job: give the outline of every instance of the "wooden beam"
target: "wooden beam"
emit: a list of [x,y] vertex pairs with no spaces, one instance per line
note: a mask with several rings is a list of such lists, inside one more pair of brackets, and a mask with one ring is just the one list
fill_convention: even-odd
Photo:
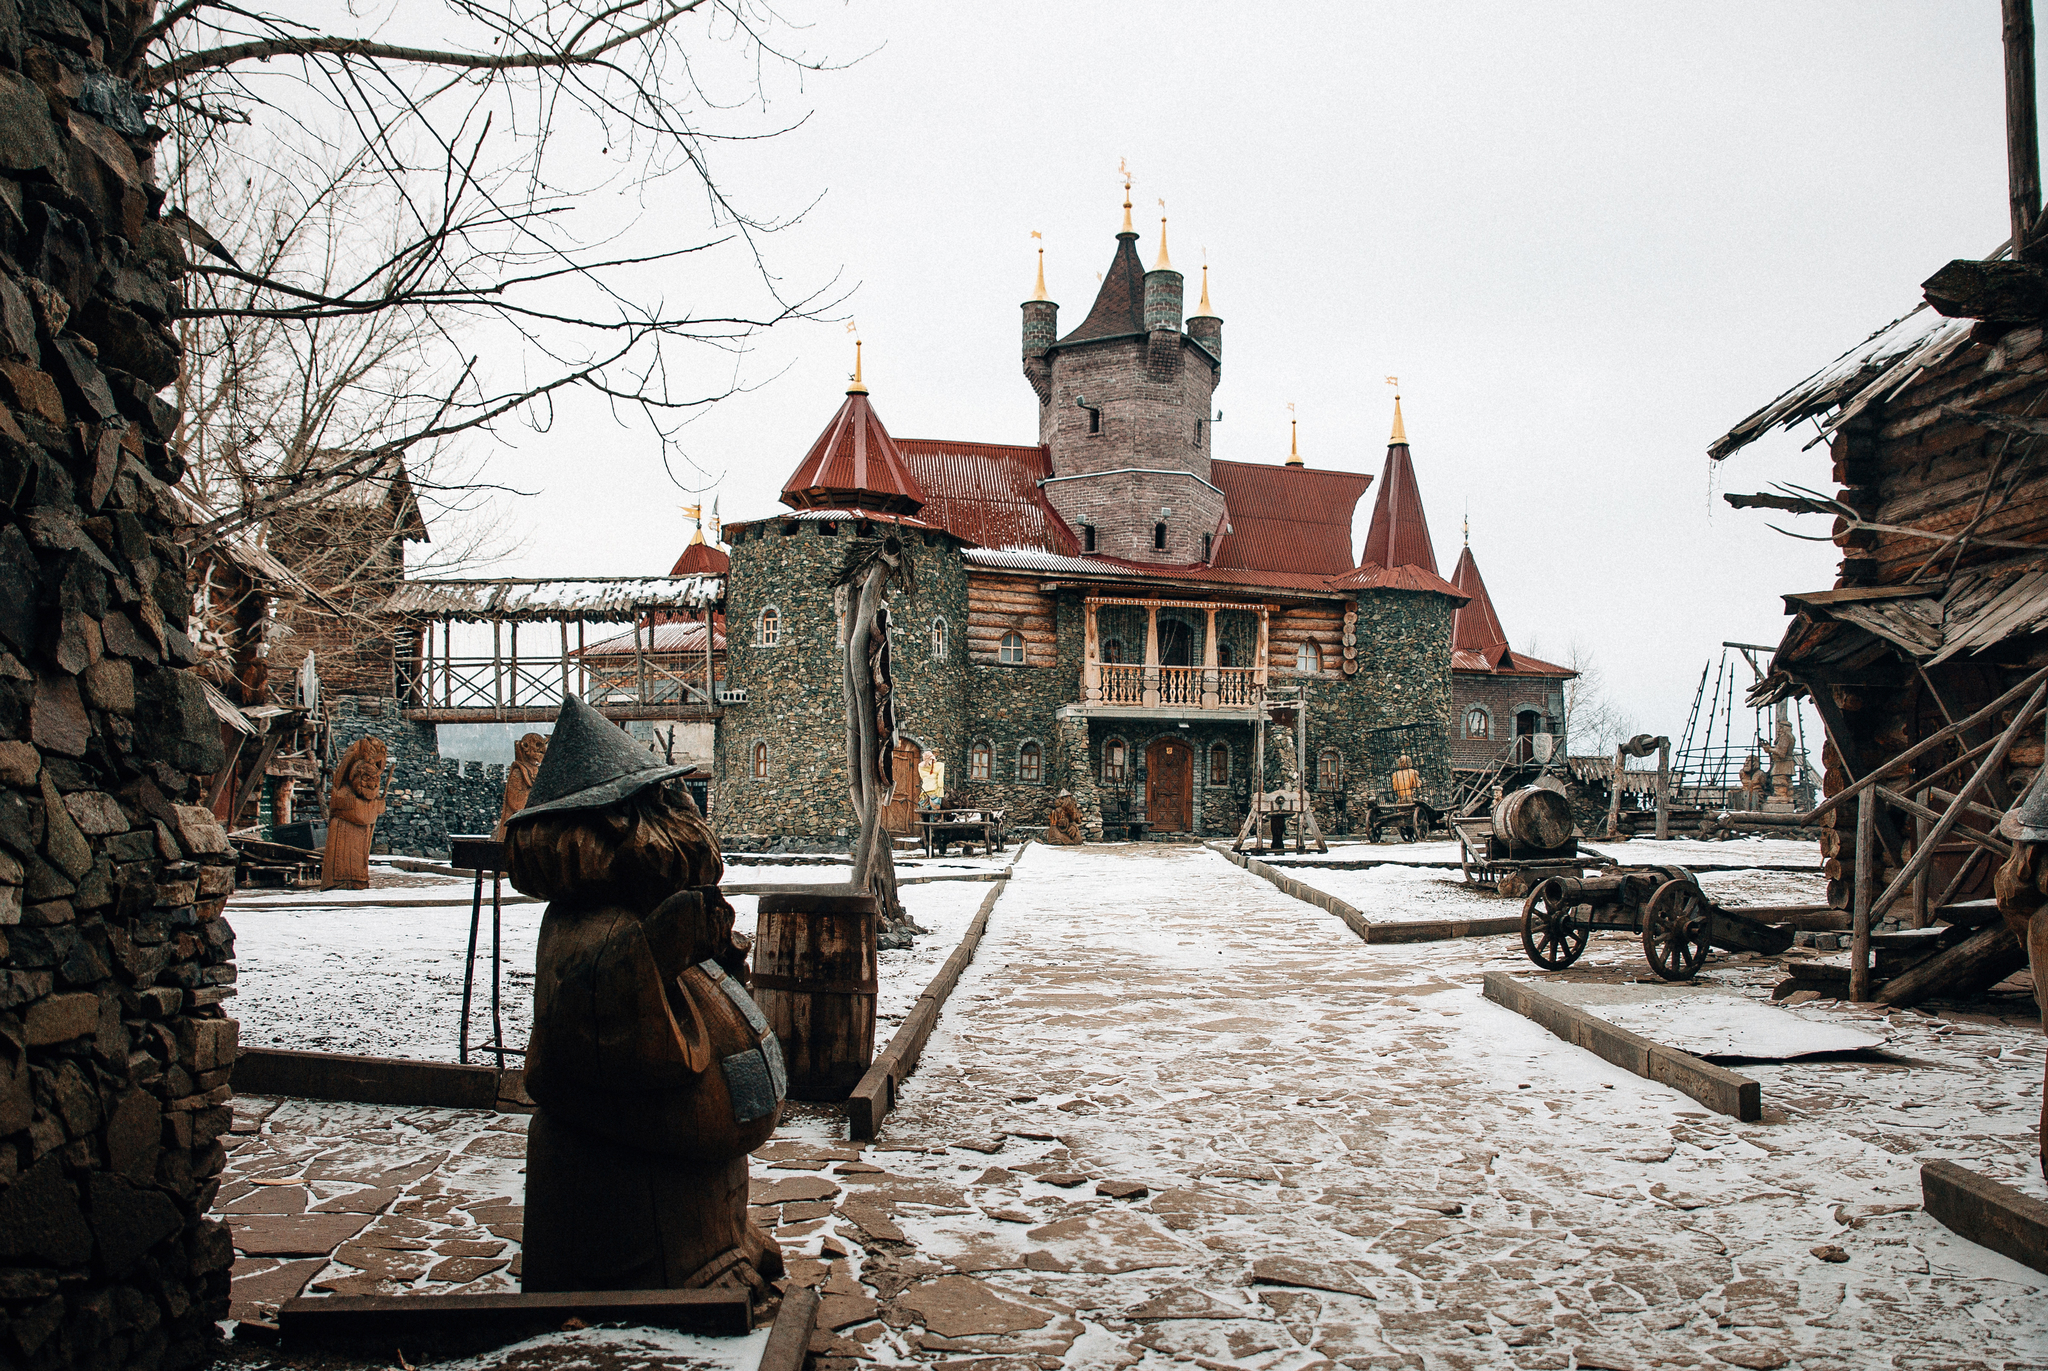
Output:
[[264,734],[248,773],[236,790],[234,802],[225,822],[228,829],[238,826],[241,813],[264,778],[266,768],[282,740],[282,731],[271,731]]
[[2010,239],[2010,256],[2017,261],[2025,257],[2041,208],[2041,192],[2035,70],[2035,42],[2031,0],[2002,0]]
[[1870,933],[1873,903],[1877,888],[1877,869],[1875,836],[1877,811],[1882,791],[1874,788],[1859,795],[1855,826],[1853,915],[1850,957],[1850,984],[1849,997],[1852,1002],[1865,1002],[1871,997]]
[[[1916,828],[1922,834],[1916,841],[1915,851],[1926,844],[1933,825],[1940,820],[1940,812],[1884,787],[1877,787],[1873,792],[1885,802],[1901,809],[1916,819]],[[1958,824],[1949,834],[1989,852],[2002,860],[2010,855],[2010,846],[1996,836],[1969,829]],[[2003,815],[1979,805],[1967,804],[1966,811],[1976,817],[1990,816],[1995,821]],[[1953,803],[1954,796],[1945,791],[1933,790],[1931,794],[1944,802]],[[1916,883],[1915,890],[1924,896],[1925,882]]]
[[1957,945],[1915,965],[1885,984],[1876,997],[1879,1002],[1892,1005],[1910,1005],[1932,997],[1970,994],[1989,988],[2028,964],[2026,951],[2002,921],[1987,925]]

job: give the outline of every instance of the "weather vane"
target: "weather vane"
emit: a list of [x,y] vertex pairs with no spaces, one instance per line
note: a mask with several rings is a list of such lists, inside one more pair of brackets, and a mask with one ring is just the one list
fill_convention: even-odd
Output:
[[1398,395],[1400,386],[1398,377],[1392,375],[1385,377],[1385,383],[1395,388]]

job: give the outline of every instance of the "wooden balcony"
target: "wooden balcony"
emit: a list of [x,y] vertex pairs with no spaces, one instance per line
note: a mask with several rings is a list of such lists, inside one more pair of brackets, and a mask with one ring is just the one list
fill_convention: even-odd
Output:
[[[1091,598],[1085,602],[1086,624],[1080,706],[1084,714],[1109,717],[1199,713],[1211,717],[1255,718],[1260,713],[1266,688],[1269,611],[1262,603]],[[1097,611],[1107,607],[1143,608],[1147,611],[1143,662],[1105,661]],[[1220,666],[1216,614],[1227,611],[1248,612],[1257,616],[1257,644],[1253,666]],[[1199,646],[1182,641],[1169,651],[1200,659],[1186,664],[1163,662],[1159,614],[1160,609],[1191,610],[1205,615],[1206,631]]]

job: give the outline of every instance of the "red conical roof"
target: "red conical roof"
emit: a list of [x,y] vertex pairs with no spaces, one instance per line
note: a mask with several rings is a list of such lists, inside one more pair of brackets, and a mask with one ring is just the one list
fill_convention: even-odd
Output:
[[669,573],[673,576],[700,574],[722,575],[728,571],[730,563],[729,556],[721,550],[705,542],[700,530]]
[[781,500],[794,508],[852,507],[887,513],[915,514],[926,498],[861,387],[850,391],[844,403],[782,490]]
[[1399,440],[1390,445],[1366,542],[1361,555],[1361,564],[1390,568],[1416,566],[1435,574],[1437,567],[1407,443]]
[[1496,664],[1507,650],[1507,638],[1468,545],[1463,549],[1451,582],[1471,597],[1454,613],[1453,650],[1477,652]]

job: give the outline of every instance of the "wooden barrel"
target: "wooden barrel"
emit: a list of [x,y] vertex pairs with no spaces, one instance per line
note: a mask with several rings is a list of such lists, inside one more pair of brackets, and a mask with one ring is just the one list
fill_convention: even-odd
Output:
[[871,1063],[874,1047],[878,966],[877,952],[878,918],[874,896],[841,887],[797,887],[760,895],[751,994],[781,1043],[788,1080],[786,1095],[796,1100],[837,1101],[846,1099]]
[[1493,814],[1494,836],[1508,839],[1514,846],[1547,849],[1562,846],[1573,835],[1574,825],[1569,803],[1565,796],[1549,789],[1531,787],[1508,794],[1495,807]]

